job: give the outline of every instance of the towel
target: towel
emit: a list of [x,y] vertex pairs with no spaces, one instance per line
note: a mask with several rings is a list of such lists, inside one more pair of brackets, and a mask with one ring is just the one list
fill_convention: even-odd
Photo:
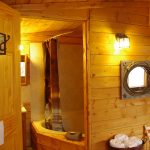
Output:
[[111,139],[110,142],[110,146],[116,148],[131,148],[136,147],[142,144],[142,140],[139,138],[135,136],[129,137],[125,134],[118,134],[114,136],[114,139]]
[[116,139],[111,139],[110,142],[110,146],[116,148],[125,148],[125,144],[121,142]]

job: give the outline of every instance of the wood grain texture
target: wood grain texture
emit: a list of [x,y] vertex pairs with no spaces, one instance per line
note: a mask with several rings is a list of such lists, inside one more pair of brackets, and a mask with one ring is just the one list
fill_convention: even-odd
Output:
[[26,119],[25,123],[26,127],[26,147],[30,147],[31,145],[31,128],[30,130],[31,122],[31,109],[30,102],[24,102],[23,105],[26,109],[27,110],[26,115]]
[[40,122],[37,121],[36,123],[35,120],[32,124],[32,139],[34,143],[33,144],[35,149],[33,150],[44,150],[42,149],[46,150],[50,149],[59,150],[71,150],[69,149],[76,150],[85,150],[85,144],[83,140],[78,142],[76,141],[71,141],[66,139],[64,135],[65,135],[65,131],[63,134],[63,132],[57,133],[57,131],[48,130],[42,127],[41,128]]
[[[143,124],[150,124],[149,117],[150,109],[149,101],[149,97],[145,98],[131,99],[125,101],[120,99],[120,61],[123,60],[150,60],[150,48],[149,41],[150,43],[149,22],[149,15],[148,10],[150,9],[146,7],[137,12],[136,11],[137,8],[130,8],[128,9],[116,7],[115,8],[97,9],[92,9],[90,13],[90,21],[89,36],[90,40],[89,44],[90,54],[90,68],[89,77],[90,75],[89,84],[90,91],[91,96],[90,101],[90,112],[89,116],[91,121],[90,127],[91,127],[91,150],[97,150],[100,145],[102,150],[106,150],[108,140],[114,135],[120,133],[125,133],[129,135],[135,135],[141,138],[143,133]],[[127,49],[123,49],[117,56],[115,53],[114,45],[115,39],[115,33],[122,32],[126,34],[130,37],[130,42],[131,46]]]
[[63,20],[68,21],[76,21],[74,20],[78,21],[85,20],[88,18],[88,11],[85,9],[81,9],[79,12],[78,10],[66,9],[62,10],[62,9],[57,10],[55,9],[52,10],[50,9],[46,10],[41,11],[43,12],[39,11],[34,11],[24,10],[20,11],[21,15],[26,18],[31,18],[46,19],[52,20],[65,21]]
[[[29,3],[25,3],[24,1],[24,4],[14,3],[9,3],[12,7],[17,9],[20,10],[36,10],[53,9],[68,9],[72,8],[77,9],[82,9],[99,8],[113,8],[115,7],[123,9],[126,7],[131,8],[134,10],[136,10],[133,8],[139,8],[148,7],[150,3],[149,1],[144,1],[140,0],[135,2],[135,1],[116,1],[115,2],[113,1],[101,0],[103,1],[93,0],[87,0],[89,1],[83,0],[72,0],[68,1],[64,0],[56,0],[55,2],[51,2],[55,0],[49,0],[49,2],[47,2],[43,0],[42,3],[39,4],[38,2],[35,4],[31,2]],[[8,3],[8,0],[2,0],[6,3]]]
[[26,112],[22,112],[22,131],[23,145],[23,150],[26,150],[26,131],[27,133],[26,126]]
[[[124,101],[120,99],[120,60],[150,60],[149,50],[150,48],[149,42],[150,38],[149,21],[149,1],[132,1],[127,0],[124,2],[120,0],[115,1],[103,1],[99,0],[90,2],[92,5],[86,2],[77,2],[53,3],[49,0],[47,5],[19,5],[13,6],[17,9],[25,16],[35,18],[35,17],[42,18],[66,20],[83,20],[90,19],[90,22],[87,38],[88,43],[87,48],[87,52],[88,90],[88,118],[88,125],[89,149],[92,150],[107,150],[106,146],[107,140],[115,134],[122,132],[132,135],[142,136],[142,128],[143,124],[149,124],[149,107],[150,109],[149,98],[132,100]],[[118,55],[114,55],[114,49],[115,33],[122,32],[126,34],[130,37],[131,46],[129,49],[125,49]],[[74,9],[80,10],[79,12],[75,11],[68,15],[68,9]],[[90,8],[90,18],[88,18],[88,11],[84,10]],[[52,14],[50,10],[53,10],[57,8],[60,11],[54,10]],[[61,6],[65,10],[60,10]],[[41,144],[40,149],[44,148]]]
[[59,39],[59,43],[66,44],[82,44],[82,39],[81,34],[80,34],[76,32],[73,32],[77,29],[71,29],[66,30],[54,31],[52,33],[51,31],[49,32],[50,31],[45,32],[31,33],[21,34],[21,40],[23,44],[23,41],[37,42],[41,42],[51,39],[49,38],[57,37]]
[[53,20],[39,19],[26,18],[22,18],[21,23],[21,32],[22,34],[29,33],[37,33],[37,34],[41,32],[45,32],[45,35],[47,30],[49,32],[46,34],[50,34],[50,35],[55,32],[62,31],[62,32],[66,30],[67,31],[72,31],[77,28],[77,27],[81,25],[81,22],[79,21],[74,22],[60,21]]
[[3,33],[9,34],[10,36],[10,40],[7,44],[7,46],[6,55],[1,55],[0,60],[0,67],[1,71],[0,80],[1,81],[0,88],[0,120],[4,120],[4,131],[5,135],[4,140],[5,141],[4,145],[0,146],[0,150],[13,150],[17,148],[17,149],[22,150],[22,138],[21,115],[21,111],[20,90],[20,74],[19,67],[20,57],[18,47],[20,38],[19,34],[20,30],[19,24],[20,25],[19,15],[17,12],[0,2],[0,17],[2,21],[0,24],[0,31]]
[[90,22],[86,21],[82,24],[82,30],[83,30],[82,34],[83,42],[83,92],[84,104],[83,102],[84,106],[84,124],[85,140],[85,150],[88,150],[90,146],[89,131],[89,122],[88,109],[89,104],[88,93],[89,92],[87,88],[88,86],[88,78],[87,71],[88,65],[87,60],[87,56],[89,53],[87,52],[87,48],[88,32],[88,27],[89,23]]

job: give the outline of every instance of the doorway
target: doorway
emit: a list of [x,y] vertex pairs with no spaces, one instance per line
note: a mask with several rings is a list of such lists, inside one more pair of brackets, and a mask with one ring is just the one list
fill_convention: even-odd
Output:
[[[75,49],[78,47],[82,47],[82,75],[79,77],[83,76],[82,81],[83,82],[82,87],[83,101],[82,105],[83,119],[82,124],[85,135],[85,140],[87,144],[87,126],[88,122],[87,117],[87,94],[86,67],[86,33],[85,35],[86,28],[85,23],[80,22],[76,22],[76,23],[70,21],[61,23],[60,21],[54,21],[53,20],[53,25],[51,25],[52,31],[42,31],[43,29],[38,30],[38,27],[37,30],[39,32],[32,32],[32,27],[29,28],[29,26],[23,29],[22,30],[22,38],[21,36],[22,41],[21,41],[25,46],[23,47],[27,47],[29,56],[31,59],[30,55],[31,51],[30,46],[34,47],[34,43],[38,43],[38,46],[44,40],[46,40],[52,37],[58,37],[59,41],[60,50],[65,51],[65,49],[68,49],[68,52],[71,47],[71,45],[75,45],[73,51],[77,51]],[[43,119],[41,118],[44,117],[44,99],[42,105],[41,102],[42,98],[40,97],[35,99],[33,95],[37,92],[37,88],[35,83],[33,87],[33,85],[31,80],[30,79],[30,84],[26,86],[22,87],[22,102],[25,103],[27,99],[31,106],[31,121],[35,120],[39,120],[38,119],[33,117],[34,116],[33,112],[35,109],[35,103],[36,103],[40,102],[40,105],[37,105],[36,110],[36,116],[38,112],[39,114],[39,119]],[[36,64],[32,64],[32,60],[30,60],[31,64],[30,65],[30,69],[34,69],[31,67],[36,67]],[[64,29],[58,30],[57,26],[63,26],[66,28]],[[31,79],[35,79],[35,74],[30,74]],[[62,83],[67,81],[68,80],[64,81],[62,80],[62,75],[61,78],[61,86],[64,84]],[[28,27],[30,31],[31,29],[31,33],[24,32],[24,31],[28,31]],[[34,48],[35,54],[37,50],[42,48],[37,48],[36,51]],[[49,25],[45,25],[45,29],[47,27],[48,29]],[[74,116],[79,115],[74,112]],[[42,21],[46,24],[46,20]],[[76,66],[78,69],[78,65],[76,62]],[[43,116],[39,113],[43,112]],[[54,27],[57,28],[57,30],[54,30]],[[73,108],[78,108],[78,105]],[[42,71],[38,73],[41,75]],[[68,104],[68,109],[70,109],[70,107]],[[51,20],[48,20],[49,24],[51,24],[49,21]],[[36,22],[35,20],[35,24],[38,26]],[[58,64],[61,66],[62,64],[63,63]],[[64,94],[63,94],[65,98],[65,95],[68,93]],[[68,102],[69,101],[64,102],[67,104]],[[62,93],[60,89],[60,94]],[[57,22],[56,25],[54,22]],[[64,93],[67,91],[63,91],[63,92]],[[65,119],[67,120],[66,123],[69,119]],[[32,22],[34,21],[32,18]],[[41,26],[41,22],[40,24],[39,26]],[[63,72],[63,68],[62,71],[60,72]],[[67,78],[67,74],[66,77],[64,78]],[[71,114],[67,115],[70,116],[70,115]],[[25,18],[24,21],[26,20]],[[22,25],[24,24],[23,22]],[[72,29],[70,28],[73,27]],[[24,50],[23,53],[25,52]],[[62,106],[65,107],[67,106]],[[73,114],[72,112],[71,115]],[[61,95],[60,96],[61,99]]]

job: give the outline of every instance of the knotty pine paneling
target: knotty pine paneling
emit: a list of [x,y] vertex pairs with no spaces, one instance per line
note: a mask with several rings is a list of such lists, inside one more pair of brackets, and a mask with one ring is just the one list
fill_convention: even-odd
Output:
[[[143,42],[139,42],[136,46],[136,42],[135,45],[131,44],[130,47],[130,49],[125,49],[120,52],[121,55],[127,55],[131,56],[136,55],[136,56],[141,55],[139,56],[143,55],[141,56],[145,55],[146,57],[149,51],[149,44],[145,45],[144,44]],[[104,55],[114,55],[115,53],[114,47],[113,46],[113,42],[112,44],[96,43],[90,43],[90,44],[93,49],[91,50],[91,54]],[[142,43],[142,45],[138,45],[140,44]]]
[[150,24],[148,24],[144,26],[139,25],[135,24],[136,25],[132,24],[123,23],[115,22],[108,22],[102,21],[104,22],[97,20],[92,20],[90,23],[90,28],[92,32],[97,32],[112,33],[114,34],[119,32],[123,32],[127,34],[138,35],[149,36],[150,32],[148,25]]
[[135,9],[140,12],[138,14],[133,11],[134,12],[128,11],[130,12],[126,11],[122,11],[122,9],[116,8],[112,9],[114,8],[105,8],[107,9],[92,10],[92,14],[93,13],[97,14],[95,16],[91,16],[92,21],[93,20],[106,21],[113,22],[126,23],[138,25],[148,26],[149,22],[149,18],[148,14],[149,16],[148,7],[143,13],[143,10],[141,10],[141,14],[139,9]]
[[43,3],[43,0],[30,0],[29,2],[32,4],[38,4]]
[[[97,44],[95,45],[102,44],[113,45],[115,40],[115,37],[113,33],[101,33],[93,32],[95,33],[91,33],[90,36],[92,37],[90,41],[91,44]],[[145,35],[141,37],[139,34],[139,36],[137,35],[128,34],[129,38],[130,36],[130,41],[131,43],[135,43],[134,47],[135,46],[140,46],[142,42],[142,44],[143,46],[150,45],[149,40],[150,42],[150,38],[149,36],[145,36]],[[103,41],[102,43],[100,42]],[[131,46],[133,46],[132,44]]]
[[79,21],[74,22],[60,21],[53,20],[39,19],[23,18],[21,22],[21,31],[22,35],[24,33],[34,33],[38,35],[39,34],[42,32],[45,32],[46,35],[50,35],[52,33],[61,31],[63,32],[67,32],[72,31],[81,25],[81,22]]
[[150,60],[150,56],[149,54],[145,56],[141,55],[142,56],[137,55],[139,56],[134,56],[118,55],[113,54],[111,55],[91,55],[91,65],[103,65],[101,66],[106,65],[104,66],[109,65],[118,65],[118,66],[120,65],[120,61],[127,60],[131,60],[136,61],[140,60],[142,61],[146,60]]
[[108,97],[111,98],[119,98],[120,92],[120,88],[118,87],[116,88],[95,88],[97,89],[92,88],[91,91],[91,95],[92,99],[96,99],[94,100],[99,99],[108,99]]
[[[0,77],[0,78],[3,82],[4,83],[0,85],[1,90],[2,94],[0,94],[0,98],[3,99],[4,97],[8,100],[6,102],[6,100],[1,102],[0,117],[4,116],[2,115],[7,115],[13,113],[14,109],[13,102],[12,103],[13,99],[13,89],[12,91],[13,83],[13,74],[12,55],[8,56],[4,56],[6,57],[1,56],[0,61],[0,70],[5,74],[1,74]],[[2,107],[6,105],[7,105],[7,107]]]
[[[116,103],[112,104],[113,102],[109,104],[108,102],[108,106],[104,105],[104,107],[102,109],[97,107],[93,107],[95,106],[91,107],[95,109],[92,110],[93,114],[93,118],[92,119],[94,122],[99,120],[103,121],[107,121],[107,119],[114,120],[116,120],[116,118],[120,118],[121,120],[121,118],[132,117],[138,117],[143,115],[150,114],[150,110],[148,109],[150,106],[150,105],[146,104],[145,103],[146,107],[146,109],[143,103],[143,106],[141,102],[141,105],[131,105],[127,104],[124,102],[120,103],[116,100],[111,99],[111,100],[115,102]],[[102,129],[100,129],[96,132],[98,132]],[[105,100],[107,101],[106,98]],[[110,98],[109,100],[110,102]],[[101,99],[100,101],[102,101]],[[104,114],[105,112],[105,116]],[[130,124],[129,125],[130,127]]]
[[[32,18],[35,16],[38,16],[38,18],[43,19],[43,18],[51,20],[56,20],[63,21],[61,20],[71,21],[69,20],[80,21],[87,20],[89,16],[88,15],[88,10],[86,9],[80,9],[80,11],[76,9],[71,9],[73,8],[69,9],[68,8],[66,9],[62,9],[61,10],[62,6],[60,6],[61,8],[56,10],[55,7],[51,9],[46,9],[42,11],[42,14],[41,11],[35,11],[29,10],[31,11],[25,10],[20,10],[21,15],[25,17]],[[63,3],[59,4],[62,5],[62,4]]]
[[[94,20],[99,20],[102,16],[106,22],[107,18],[111,16],[112,15],[116,15],[118,13],[125,13],[139,15],[145,16],[149,16],[149,8],[147,7],[143,7],[145,8],[141,7],[139,10],[139,7],[127,7],[129,8],[125,7],[104,7],[106,8],[92,9],[92,13],[93,13],[95,14],[90,17],[92,20],[96,19]],[[115,18],[112,19],[115,20]],[[109,14],[110,13],[112,14]]]
[[91,77],[111,77],[109,76],[114,77],[115,77],[118,76],[116,77],[120,76],[120,67],[118,66],[104,66],[92,65],[91,68]]
[[[139,137],[141,137],[141,132],[143,132],[143,128],[141,128],[142,124],[141,124],[137,126],[128,126],[126,125],[128,124],[124,125],[124,129],[123,127],[116,129],[107,130],[104,132],[97,132],[93,133],[92,131],[92,136],[93,138],[92,143],[95,144],[99,142],[100,141],[108,140],[108,137],[114,137],[112,136],[116,134],[116,131],[120,133],[125,133],[129,135],[129,136],[133,135],[131,136],[135,135]],[[102,146],[101,149],[104,149]],[[129,122],[128,123],[129,125]]]
[[105,121],[102,121],[98,123],[99,122],[94,122],[93,124],[93,128],[96,128],[94,129],[99,131],[100,128],[101,130],[102,131],[106,131],[106,130],[111,128],[113,127],[114,129],[123,128],[130,122],[130,126],[134,126],[134,125],[138,124],[138,123],[143,121],[149,123],[149,120],[148,122],[147,117],[149,117],[149,115],[144,115],[146,116],[133,117],[135,116],[131,117],[122,118],[118,120],[111,120],[111,124],[109,124]]
[[19,67],[20,57],[18,48],[20,39],[19,32],[20,34],[20,17],[18,13],[11,8],[1,2],[0,3],[0,32],[5,33],[10,35],[10,39],[7,43],[6,55],[1,55],[0,60],[0,68],[1,72],[0,79],[1,84],[0,85],[0,120],[3,120],[4,122],[5,131],[4,136],[4,144],[0,146],[0,150],[13,150],[17,148],[17,149],[22,150],[22,144],[21,123],[21,114],[20,87],[20,72]]
[[[79,2],[88,1],[86,0],[57,0],[57,2],[60,2],[62,3],[63,1],[63,3],[68,2]],[[56,2],[55,0],[46,0],[46,2],[50,3],[51,2]]]
[[31,109],[30,102],[27,102],[23,103],[23,105],[26,109],[27,110],[26,115],[26,146],[29,147],[31,146],[31,132],[30,134],[31,130],[30,128],[31,120]]
[[10,4],[15,4],[15,0],[0,0],[3,2],[9,5]]
[[98,78],[91,78],[91,87],[94,88],[109,88],[116,87],[120,87],[120,77],[102,77]]
[[[125,60],[135,60],[139,61],[150,60],[150,40],[149,17],[149,7],[144,7],[140,10],[137,8],[117,8],[105,8],[93,9],[90,11],[89,42],[90,55],[89,82],[90,95],[89,99],[90,105],[90,115],[89,113],[90,121],[90,130],[91,149],[96,150],[100,148],[102,150],[107,150],[107,141],[114,135],[118,133],[125,133],[129,135],[134,135],[142,137],[144,124],[150,124],[150,118],[149,120],[150,112],[150,98],[143,98],[124,100],[120,100],[120,61]],[[130,39],[130,48],[124,49],[116,56],[114,47],[115,37],[115,33],[122,32],[128,35]]]
[[98,2],[124,2],[128,3],[133,2],[149,2],[150,0],[95,0]]

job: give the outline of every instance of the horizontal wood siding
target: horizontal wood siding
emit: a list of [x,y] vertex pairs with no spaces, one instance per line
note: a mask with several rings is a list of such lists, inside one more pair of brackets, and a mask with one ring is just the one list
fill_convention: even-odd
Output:
[[[91,149],[94,150],[107,150],[107,141],[114,135],[118,133],[125,133],[129,135],[136,135],[142,137],[144,124],[150,124],[150,98],[135,99],[129,100],[120,100],[120,60],[150,60],[150,40],[149,17],[149,8],[147,7],[139,9],[137,8],[115,8],[106,8],[92,9],[90,12],[89,42],[90,58],[90,63],[89,74],[90,78],[89,85],[90,95],[89,99],[90,105],[90,112],[89,116],[91,121],[90,125]],[[131,45],[129,49],[125,49],[121,51],[119,55],[114,54],[115,50],[114,51],[115,34],[119,32],[123,32],[129,36]]]

